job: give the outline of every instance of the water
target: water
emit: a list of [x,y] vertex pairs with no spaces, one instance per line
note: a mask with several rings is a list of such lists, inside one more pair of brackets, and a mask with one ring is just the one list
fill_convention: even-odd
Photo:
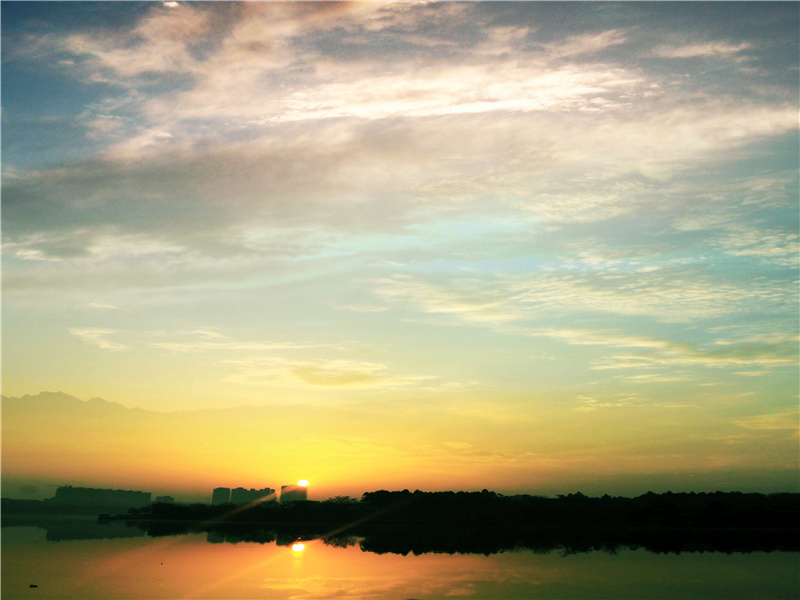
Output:
[[800,553],[775,551],[743,553],[697,552],[658,554],[642,549],[620,549],[616,554],[598,551],[565,555],[561,552],[508,551],[486,556],[473,554],[379,554],[362,551],[357,538],[339,540],[335,546],[316,539],[295,548],[286,541],[260,543],[223,541],[223,537],[209,532],[152,538],[122,523],[98,524],[64,519],[41,526],[3,526],[2,531],[2,599],[9,600],[22,598],[53,599],[233,599],[437,599],[470,598],[485,600],[544,599],[760,599],[772,600],[800,598]]

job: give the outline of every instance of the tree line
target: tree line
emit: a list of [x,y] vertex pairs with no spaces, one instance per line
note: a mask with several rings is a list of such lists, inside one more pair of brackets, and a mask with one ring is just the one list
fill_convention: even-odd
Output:
[[140,519],[205,521],[252,522],[399,525],[407,526],[452,524],[467,527],[485,526],[500,527],[644,527],[673,528],[800,529],[800,494],[784,493],[768,494],[732,492],[696,493],[647,493],[637,497],[587,496],[579,492],[555,497],[524,495],[506,496],[485,490],[478,492],[379,491],[363,493],[362,498],[337,497],[322,501],[305,501],[285,504],[258,502],[243,506],[194,504],[190,505],[155,503],[146,507],[129,509],[127,517]]

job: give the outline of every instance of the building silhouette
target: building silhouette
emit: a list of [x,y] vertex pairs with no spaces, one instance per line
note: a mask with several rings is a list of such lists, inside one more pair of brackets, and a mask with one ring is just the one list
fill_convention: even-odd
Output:
[[295,484],[291,485],[287,485],[281,486],[281,493],[280,500],[281,504],[289,502],[299,502],[307,500],[307,486],[302,486]]
[[61,486],[55,491],[54,501],[59,504],[75,506],[82,506],[116,508],[138,508],[148,505],[151,501],[151,493],[147,492],[125,490],[90,488],[66,486]]
[[231,491],[230,502],[234,504],[248,504],[254,502],[267,500],[268,501],[275,501],[275,490],[267,487],[262,489],[246,489],[242,487],[237,487]]
[[168,495],[164,495],[162,496],[158,496],[155,498],[155,502],[159,503],[163,503],[174,504],[176,499],[172,496]]
[[229,503],[231,502],[231,488],[219,487],[213,490],[212,495],[212,505],[215,505]]

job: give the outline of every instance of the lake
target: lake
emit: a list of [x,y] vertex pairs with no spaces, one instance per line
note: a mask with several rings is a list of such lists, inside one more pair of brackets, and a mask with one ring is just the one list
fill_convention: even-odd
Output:
[[530,550],[508,551],[488,555],[431,553],[417,554],[374,553],[362,550],[359,538],[340,538],[333,543],[315,539],[295,545],[282,539],[262,543],[238,541],[208,532],[150,538],[140,529],[118,522],[101,524],[79,519],[65,519],[36,526],[2,524],[2,599],[79,599],[83,600],[125,598],[156,599],[196,598],[201,599],[442,599],[463,598],[508,600],[521,599],[746,599],[795,599],[800,597],[800,553],[786,551],[735,553],[707,552],[656,553],[642,549],[618,549],[615,553],[600,551],[568,554],[558,550],[540,553]]

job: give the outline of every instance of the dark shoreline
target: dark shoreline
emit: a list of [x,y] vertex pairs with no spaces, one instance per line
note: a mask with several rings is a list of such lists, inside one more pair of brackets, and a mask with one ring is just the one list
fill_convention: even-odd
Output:
[[[210,542],[275,542],[282,544],[320,539],[329,544],[343,546],[358,544],[365,552],[415,554],[429,552],[490,554],[516,550],[570,554],[600,550],[612,553],[624,548],[642,548],[655,552],[707,552],[800,551],[800,494],[687,493],[646,494],[635,498],[609,497],[594,498],[578,494],[550,498],[533,496],[504,496],[490,492],[389,492],[384,490],[364,494],[361,500],[347,498],[289,503],[263,502],[244,506],[195,504],[154,504],[125,512],[103,515],[102,522],[122,522],[142,535],[159,536],[206,533]],[[14,522],[43,520],[45,513],[31,514],[54,507],[52,503],[36,503],[3,499],[2,512]],[[91,515],[92,507],[61,507],[61,518]]]

